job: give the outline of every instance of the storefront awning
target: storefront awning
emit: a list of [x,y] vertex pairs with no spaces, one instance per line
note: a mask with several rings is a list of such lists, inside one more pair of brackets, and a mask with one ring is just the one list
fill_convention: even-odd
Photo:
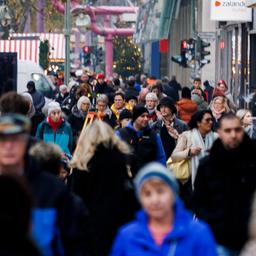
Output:
[[175,12],[175,8],[177,0],[150,0],[141,6],[139,10],[137,18],[136,27],[135,39],[136,43],[142,43],[161,39],[168,38],[171,24]]

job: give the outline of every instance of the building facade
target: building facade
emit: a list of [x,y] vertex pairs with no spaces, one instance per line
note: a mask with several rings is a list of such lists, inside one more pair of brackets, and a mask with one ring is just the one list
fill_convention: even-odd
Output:
[[[247,20],[241,17],[238,11],[234,16],[230,15],[230,20],[220,19],[222,18],[212,19],[213,0],[170,0],[165,2],[172,3],[174,9],[171,14],[169,32],[168,30],[169,50],[165,53],[161,53],[156,46],[161,38],[145,42],[145,65],[146,71],[159,77],[175,75],[180,83],[184,86],[191,86],[194,76],[200,76],[202,81],[208,80],[213,87],[221,79],[226,81],[237,105],[241,107],[247,105],[247,97],[256,87],[256,57],[256,12],[254,11],[251,18]],[[210,59],[210,63],[203,66],[199,72],[190,68],[185,68],[172,61],[171,57],[180,54],[181,41],[184,39],[195,38],[202,38],[206,42],[210,43],[210,47],[206,49],[211,54],[205,58]],[[229,6],[228,11],[235,11],[232,7],[232,2],[236,3],[245,8],[245,0],[221,0],[220,3],[229,2]],[[249,0],[252,6],[255,0]],[[219,9],[225,14],[225,9]],[[158,62],[159,66],[155,65]]]

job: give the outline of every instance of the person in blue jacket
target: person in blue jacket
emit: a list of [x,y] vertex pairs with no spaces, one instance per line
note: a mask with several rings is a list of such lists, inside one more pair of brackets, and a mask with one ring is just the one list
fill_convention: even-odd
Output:
[[198,220],[194,220],[192,214],[186,210],[178,196],[178,185],[172,173],[161,164],[154,162],[146,165],[139,171],[134,181],[136,193],[138,197],[143,209],[138,212],[136,220],[133,221],[120,229],[112,247],[111,256],[217,256],[216,245],[212,233],[206,224]]
[[73,146],[73,139],[72,130],[70,124],[62,118],[62,113],[61,108],[58,102],[50,102],[47,107],[48,107],[48,116],[46,120],[39,124],[36,134],[36,138],[43,140],[45,142],[50,142],[56,144],[61,148],[63,152],[67,157],[71,158]]
[[141,105],[136,105],[133,109],[131,122],[129,122],[125,128],[119,129],[116,133],[121,139],[125,141],[132,147],[133,153],[131,157],[128,161],[130,165],[133,176],[136,174],[141,167],[150,162],[155,161],[160,163],[166,166],[166,157],[160,136],[153,129],[149,127],[149,113],[148,109]]

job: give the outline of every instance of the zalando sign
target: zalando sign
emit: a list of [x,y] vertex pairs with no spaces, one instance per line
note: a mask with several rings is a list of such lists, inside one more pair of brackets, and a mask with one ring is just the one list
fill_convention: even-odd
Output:
[[222,21],[243,21],[245,22],[252,21],[252,9],[247,7],[246,4],[246,0],[211,0],[211,20]]

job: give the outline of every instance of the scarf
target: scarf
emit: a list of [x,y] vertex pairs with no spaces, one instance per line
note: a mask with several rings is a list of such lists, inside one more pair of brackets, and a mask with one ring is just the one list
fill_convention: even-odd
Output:
[[151,109],[148,109],[147,107],[147,109],[149,113],[149,115],[151,115],[155,114],[155,110],[157,110],[155,108]]
[[213,144],[213,143],[217,137],[217,136],[214,132],[210,131],[206,136],[204,141],[198,129],[195,128],[191,130],[191,141],[192,143],[191,147],[197,147],[201,148],[201,150],[200,154],[192,157],[191,160],[191,172],[192,184],[192,188],[194,188],[194,183],[197,172],[197,167],[198,169],[200,159],[209,154],[209,151]]
[[224,107],[222,110],[218,111],[215,109],[213,105],[212,104],[211,110],[213,115],[216,120],[218,120],[226,110]]
[[64,119],[63,118],[59,118],[61,119],[57,122],[55,122],[49,117],[48,116],[47,121],[53,130],[55,134],[58,128],[62,123],[63,121],[64,123]]

